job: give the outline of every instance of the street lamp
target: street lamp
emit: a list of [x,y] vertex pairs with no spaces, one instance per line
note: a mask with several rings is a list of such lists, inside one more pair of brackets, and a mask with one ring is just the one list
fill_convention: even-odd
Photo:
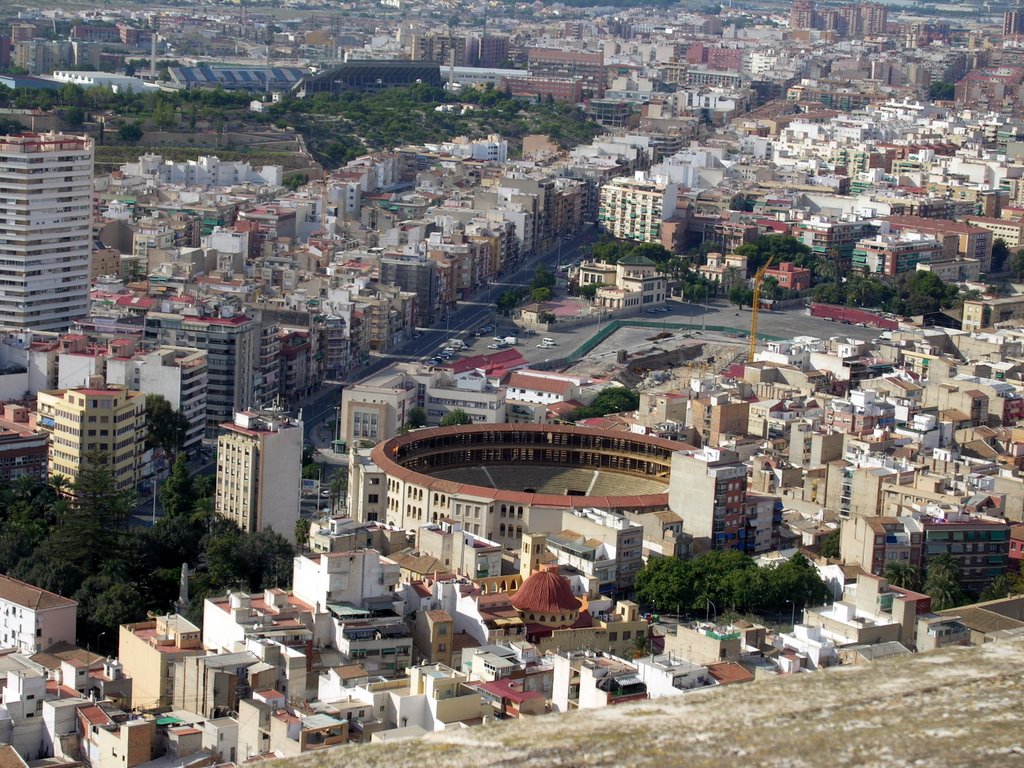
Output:
[[785,602],[791,605],[791,627],[795,627],[795,601],[787,599]]
[[706,314],[708,307],[708,286],[706,283],[702,285],[703,291],[704,305],[703,303],[701,318],[702,316],[702,332],[706,331]]
[[717,607],[705,593],[704,598],[706,602],[706,621],[708,621],[708,614],[711,609],[714,609],[715,624],[717,624]]

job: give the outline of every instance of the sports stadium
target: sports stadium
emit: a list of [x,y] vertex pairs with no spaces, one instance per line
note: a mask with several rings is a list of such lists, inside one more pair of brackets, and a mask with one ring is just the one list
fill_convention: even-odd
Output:
[[443,518],[462,523],[464,529],[518,550],[523,531],[545,528],[567,509],[597,508],[615,513],[659,511],[668,507],[668,485],[672,452],[693,448],[681,442],[617,431],[567,425],[505,424],[497,425],[468,425],[417,430],[377,444],[370,456],[387,479],[386,518],[389,523],[411,530]]

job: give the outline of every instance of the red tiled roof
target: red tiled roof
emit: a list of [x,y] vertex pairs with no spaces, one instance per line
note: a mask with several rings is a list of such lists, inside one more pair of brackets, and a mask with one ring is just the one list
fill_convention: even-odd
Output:
[[479,683],[475,686],[481,690],[518,705],[526,701],[545,698],[541,691],[525,691],[521,689],[522,682],[505,678],[489,682]]
[[5,575],[0,575],[0,599],[33,610],[44,610],[61,607],[78,605],[75,601]]
[[710,664],[707,668],[710,675],[721,685],[736,683],[750,682],[754,680],[753,674],[739,664],[734,662],[719,662],[721,663]]
[[478,355],[461,359],[443,367],[449,368],[455,373],[462,373],[474,370],[481,370],[486,372],[499,370],[503,371],[527,365],[528,363],[519,351],[514,349],[508,349],[491,354]]
[[579,611],[581,604],[566,580],[555,569],[538,571],[526,579],[510,601],[517,610],[524,612],[549,613],[571,612]]
[[92,725],[106,725],[112,722],[108,715],[99,707],[94,705],[83,707],[79,710],[82,716]]
[[562,379],[557,379],[520,372],[511,372],[507,378],[506,386],[522,389],[553,393],[563,397],[571,391],[573,386],[572,382]]

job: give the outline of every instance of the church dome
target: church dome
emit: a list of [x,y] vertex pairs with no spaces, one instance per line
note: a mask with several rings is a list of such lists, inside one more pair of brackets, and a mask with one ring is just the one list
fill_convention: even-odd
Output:
[[511,600],[512,604],[520,614],[524,621],[552,626],[567,626],[572,624],[578,619],[581,603],[572,592],[569,582],[558,573],[557,568],[540,570],[527,578]]

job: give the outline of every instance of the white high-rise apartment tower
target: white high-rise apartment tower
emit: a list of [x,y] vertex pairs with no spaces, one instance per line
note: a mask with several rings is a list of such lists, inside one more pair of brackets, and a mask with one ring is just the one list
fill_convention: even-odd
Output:
[[42,330],[59,330],[67,328],[73,320],[88,313],[89,270],[92,235],[92,183],[94,148],[92,139],[51,133],[0,137],[0,314],[9,325]]

